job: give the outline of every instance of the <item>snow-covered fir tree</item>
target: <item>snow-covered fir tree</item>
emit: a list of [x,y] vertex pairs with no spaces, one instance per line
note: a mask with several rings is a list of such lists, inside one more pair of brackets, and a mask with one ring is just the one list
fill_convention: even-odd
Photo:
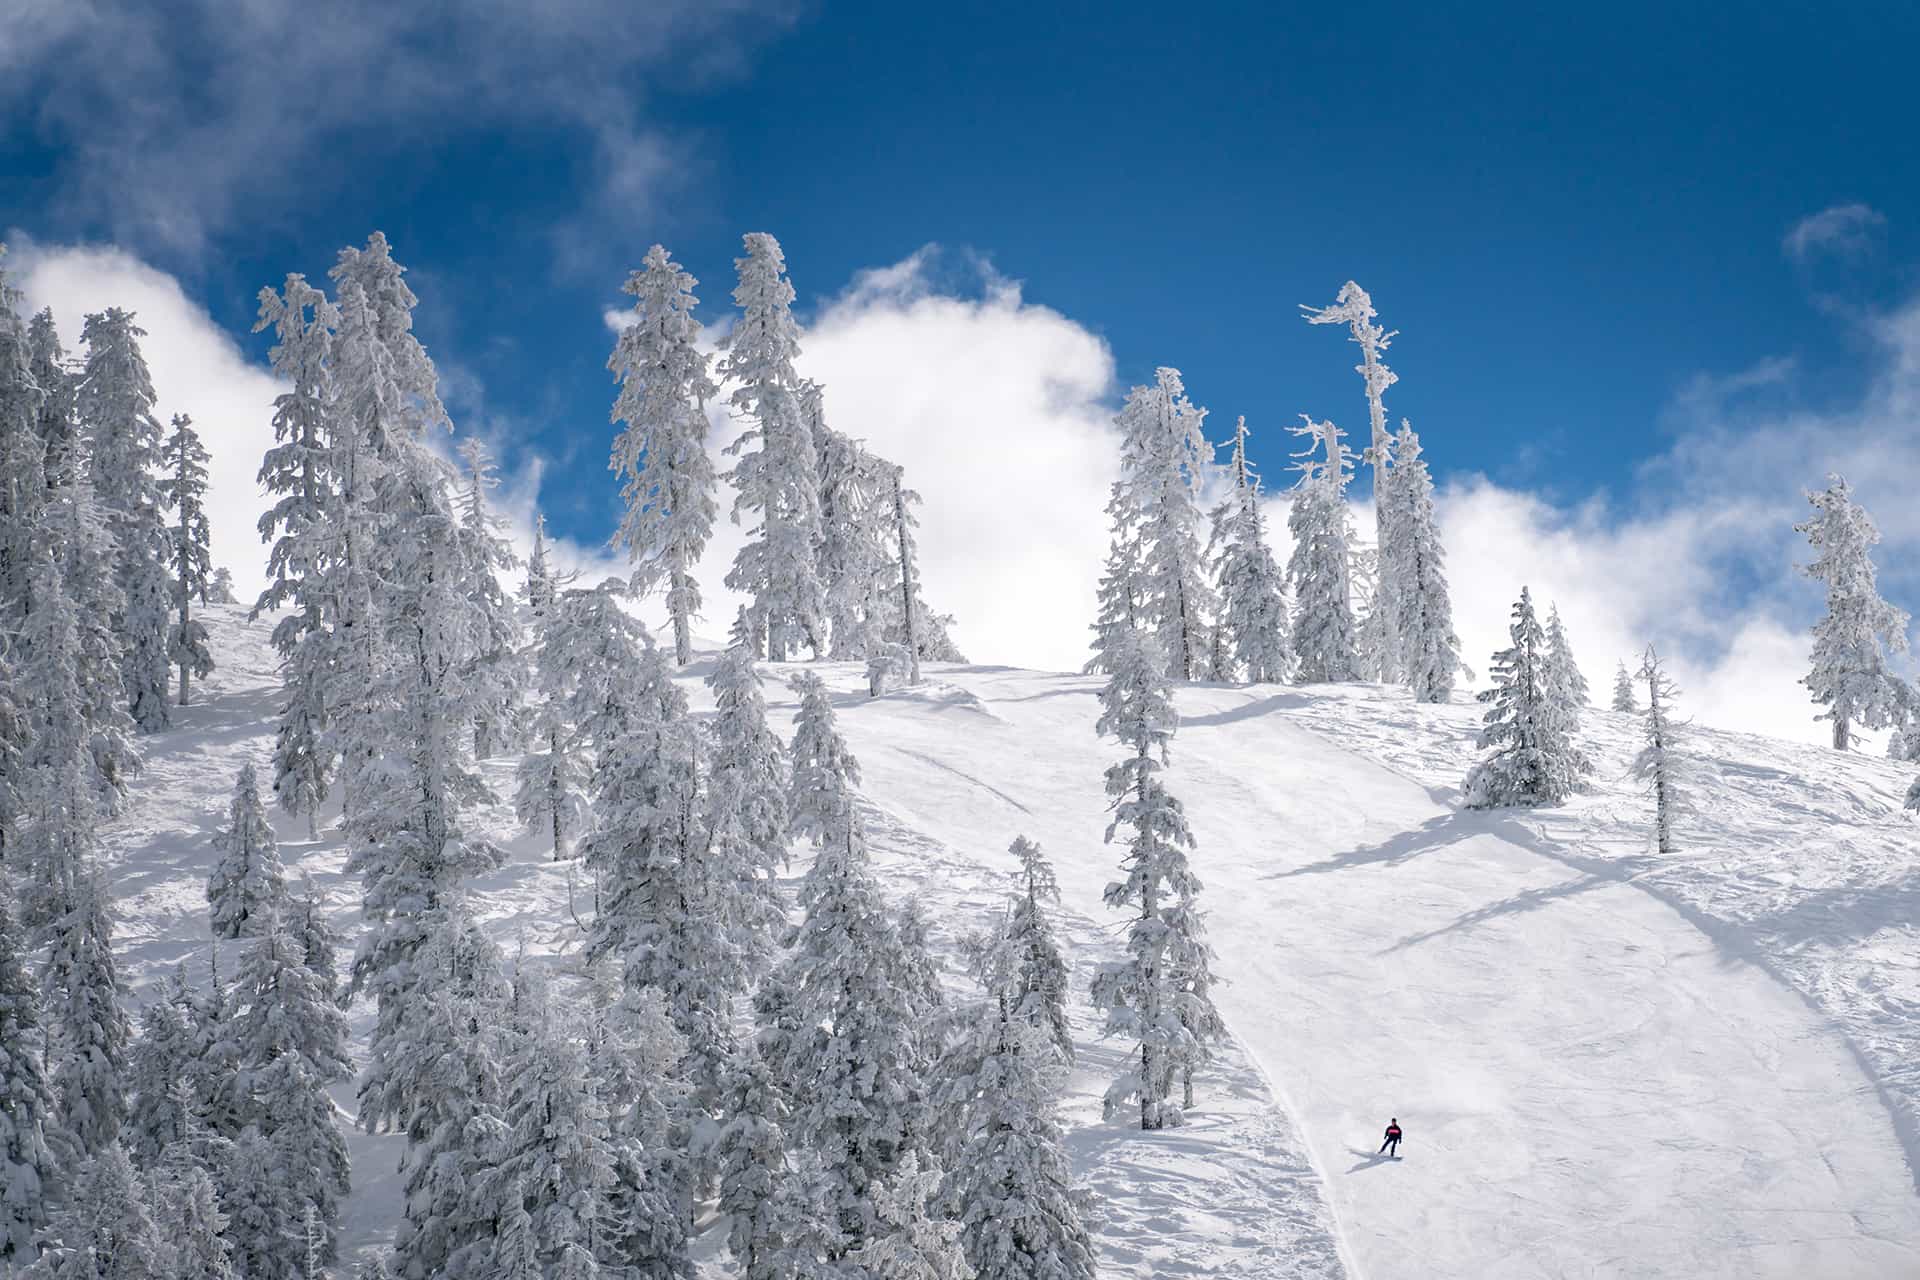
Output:
[[784,922],[784,909],[775,881],[788,862],[788,764],[784,746],[768,725],[764,694],[751,647],[742,639],[723,652],[707,682],[714,700],[704,822],[715,862],[732,883],[724,898],[737,956],[754,973],[763,973]]
[[792,1189],[788,1173],[785,1131],[788,1120],[787,1104],[756,1049],[749,1044],[734,1055],[720,1100],[723,1120],[712,1137],[711,1162],[714,1166],[718,1212],[723,1219],[727,1247],[744,1280],[781,1280],[789,1274],[785,1268]]
[[[1393,483],[1394,440],[1385,420],[1384,392],[1399,380],[1380,358],[1396,334],[1375,323],[1376,312],[1368,293],[1352,280],[1342,286],[1333,305],[1323,308],[1301,307],[1310,324],[1344,324],[1350,329],[1350,340],[1361,347],[1362,363],[1354,368],[1363,376],[1369,410],[1370,438],[1362,459],[1372,468],[1376,523],[1375,547],[1385,549],[1399,537],[1397,527],[1408,490]],[[1365,679],[1391,683],[1403,678],[1401,640],[1396,628],[1405,606],[1399,596],[1405,581],[1383,572],[1377,580],[1373,600],[1356,642],[1358,675]]]
[[829,658],[849,659],[875,656],[872,650],[885,642],[879,633],[897,602],[884,597],[887,555],[884,545],[889,516],[886,487],[888,464],[866,449],[860,442],[825,425],[823,409],[824,390],[812,382],[803,385],[802,402],[818,454],[821,537],[816,558],[830,638]]
[[860,1269],[859,1273],[875,1280],[973,1280],[973,1271],[960,1244],[961,1224],[930,1210],[944,1176],[937,1166],[929,1165],[918,1152],[908,1150],[891,1176],[873,1186],[870,1196],[874,1216],[880,1227],[847,1255],[847,1261]]
[[[1297,680],[1306,683],[1349,681],[1360,676],[1350,577],[1351,545],[1350,517],[1344,495],[1352,464],[1341,442],[1344,435],[1333,423],[1306,419],[1303,426],[1290,428],[1297,435],[1308,437],[1309,445],[1297,467],[1302,476],[1294,491],[1288,521],[1294,544],[1286,575],[1294,598],[1293,640]],[[1311,457],[1316,446],[1324,451],[1319,461]]]
[[258,1276],[281,1280],[298,1274],[297,1266],[289,1271],[289,1260],[303,1252],[300,1230],[304,1209],[293,1188],[281,1179],[285,1171],[282,1155],[271,1141],[256,1128],[248,1126],[233,1141],[228,1158],[227,1190],[221,1205],[228,1218],[227,1233],[235,1266],[241,1276]]
[[653,988],[631,988],[613,979],[612,966],[603,963],[590,967],[595,1010],[589,1030],[588,1054],[601,1101],[609,1116],[613,1175],[603,1198],[599,1255],[638,1280],[690,1280],[693,1273],[688,1251],[697,1189],[688,1158],[691,1125],[707,1130],[706,1118],[691,1114],[688,1083],[680,1073],[687,1056],[687,1043],[676,1031],[661,991]]
[[[15,802],[19,831],[8,854],[20,899],[22,923],[36,935],[72,911],[77,899],[77,886],[95,852],[97,795],[87,702],[80,680],[83,664],[80,615],[66,593],[64,576],[50,554],[44,555],[33,576],[33,604],[22,635],[27,658],[19,670],[25,701],[25,742],[20,756],[24,771]],[[115,698],[112,713],[125,721]]]
[[1626,667],[1624,661],[1619,661],[1617,667],[1610,709],[1617,712],[1637,713],[1640,709],[1637,699],[1632,676]]
[[63,1208],[56,1214],[46,1233],[46,1246],[37,1263],[23,1272],[23,1280],[170,1280],[179,1273],[175,1253],[157,1222],[149,1191],[122,1147],[110,1143],[75,1166]]
[[238,602],[231,570],[224,566],[218,566],[214,568],[208,584],[208,599],[211,604],[235,606]]
[[1246,454],[1247,427],[1244,416],[1237,420],[1228,472],[1233,486],[1225,499],[1212,510],[1210,548],[1219,606],[1214,667],[1217,679],[1241,678],[1250,683],[1275,683],[1287,680],[1293,662],[1291,626],[1283,576],[1267,542],[1259,478]]
[[349,454],[337,445],[332,427],[331,350],[339,315],[322,292],[296,273],[288,275],[282,292],[262,289],[256,331],[272,328],[276,341],[269,354],[274,373],[291,387],[274,400],[275,445],[264,456],[258,479],[264,489],[279,497],[258,522],[262,537],[269,542],[268,583],[253,612],[289,611],[274,628],[273,642],[283,661],[283,697],[276,728],[274,790],[283,809],[311,820],[331,787],[335,753],[328,739],[327,680],[339,640],[347,515],[338,466]]
[[1470,768],[1464,786],[1468,808],[1552,806],[1561,803],[1579,789],[1591,767],[1572,739],[1573,727],[1558,702],[1552,682],[1547,636],[1539,621],[1528,590],[1524,588],[1512,611],[1509,648],[1497,652],[1492,659],[1493,686],[1477,695],[1488,706],[1479,738],[1479,748],[1493,752]]
[[955,621],[952,616],[936,613],[924,599],[913,532],[919,523],[911,508],[923,501],[917,492],[904,486],[904,470],[896,464],[882,462],[885,510],[891,514],[890,534],[897,554],[883,570],[884,579],[879,612],[883,615],[888,611],[884,602],[893,595],[901,601],[899,612],[889,621],[883,633],[885,640],[904,649],[909,662],[905,677],[911,683],[919,682],[920,661],[966,662],[948,631]]
[[275,1175],[280,1193],[294,1204],[301,1235],[267,1259],[256,1258],[247,1274],[267,1280],[291,1280],[301,1274],[306,1249],[305,1226],[310,1208],[321,1259],[333,1261],[340,1203],[350,1186],[348,1154],[327,1088],[351,1075],[345,1020],[324,977],[308,967],[306,954],[288,918],[273,908],[246,952],[232,993],[233,1008],[222,1030],[225,1044],[218,1058],[231,1066],[221,1085],[231,1094],[227,1109],[272,1144],[280,1163]]
[[47,1132],[57,1112],[54,1096],[45,1072],[46,1033],[41,1014],[40,994],[28,973],[26,941],[16,924],[4,885],[0,885],[0,1267],[22,1266],[35,1256],[35,1242],[53,1202],[55,1163]]
[[1094,979],[1094,1004],[1107,1010],[1106,1034],[1125,1036],[1137,1044],[1130,1068],[1109,1087],[1104,1104],[1109,1115],[1132,1100],[1138,1103],[1142,1129],[1151,1130],[1182,1122],[1181,1108],[1170,1098],[1174,1080],[1206,1052],[1204,1038],[1218,1022],[1210,1003],[1209,951],[1192,901],[1202,887],[1187,861],[1193,841],[1181,803],[1168,792],[1161,777],[1177,722],[1163,656],[1154,637],[1136,632],[1122,642],[1101,697],[1102,712],[1095,731],[1118,738],[1129,753],[1105,771],[1105,787],[1115,816],[1107,831],[1108,842],[1125,829],[1128,851],[1120,866],[1126,877],[1106,887],[1107,905],[1131,911],[1126,960],[1107,965]]
[[50,1025],[49,1067],[56,1100],[60,1138],[82,1159],[114,1146],[127,1115],[127,1057],[131,1032],[124,1010],[124,996],[113,951],[110,903],[96,871],[90,864],[81,871],[69,912],[48,927],[49,951],[43,980]]
[[[542,832],[550,839],[552,856],[556,861],[568,856],[573,842],[585,828],[589,812],[587,792],[591,769],[591,752],[569,722],[570,701],[574,686],[573,673],[565,664],[566,647],[544,642],[535,651],[531,662],[533,682],[528,728],[529,748],[516,767],[515,813],[526,830]],[[555,627],[564,623],[549,610],[533,615],[542,639]]]
[[[116,812],[125,798],[128,782],[140,770],[141,760],[125,698],[122,636],[115,622],[120,600],[114,566],[117,551],[104,513],[91,485],[82,477],[51,490],[45,511],[36,574],[55,567],[60,575],[59,592],[34,586],[34,610],[41,613],[41,600],[49,602],[43,618],[48,626],[56,616],[65,616],[72,624],[73,647],[62,669],[69,669],[77,690],[80,719],[91,759],[94,796],[107,812]],[[28,630],[44,624],[29,617]]]
[[31,339],[18,311],[21,298],[0,264],[0,623],[16,628],[28,607],[34,531],[46,499],[46,447],[38,427],[46,393],[34,378]]
[[544,513],[538,513],[535,518],[533,541],[519,595],[531,616],[536,629],[554,603],[559,584],[549,562],[546,540]]
[[219,857],[209,877],[207,893],[214,936],[229,939],[258,935],[273,916],[284,908],[284,872],[276,839],[261,802],[255,770],[249,762],[243,765],[237,778],[226,825],[214,838]]
[[158,483],[162,460],[162,429],[152,410],[156,395],[138,339],[146,335],[128,311],[113,308],[86,317],[82,334],[87,353],[76,395],[76,408],[89,455],[88,474],[116,544],[115,580],[120,596],[114,619],[123,641],[122,670],[127,708],[138,728],[150,732],[168,727],[169,643],[171,603],[165,564],[167,538]]
[[174,415],[163,453],[166,472],[159,486],[162,501],[174,514],[169,533],[169,558],[174,594],[174,617],[169,640],[169,655],[180,676],[179,705],[190,703],[190,678],[206,676],[214,669],[205,624],[192,616],[191,603],[196,597],[203,606],[209,600],[210,528],[204,504],[208,481],[207,464],[210,459],[186,415]]
[[579,747],[598,761],[641,720],[645,699],[640,686],[640,671],[653,642],[645,627],[623,607],[624,583],[611,579],[593,588],[571,588],[562,594],[543,633],[542,669],[563,674],[568,684],[564,720],[572,726]]
[[790,749],[789,828],[793,836],[809,838],[817,848],[840,837],[838,826],[853,809],[853,795],[860,782],[859,764],[838,729],[830,694],[820,677],[805,671],[792,682],[799,699],[794,738]]
[[1590,700],[1590,688],[1577,663],[1556,604],[1550,610],[1545,629],[1546,645],[1545,649],[1546,679],[1551,702],[1565,719],[1570,733],[1577,732]]
[[[486,1171],[487,1193],[512,1210],[516,1206],[528,1215],[535,1258],[557,1271],[569,1250],[585,1250],[590,1260],[605,1224],[605,1196],[614,1181],[615,1163],[606,1108],[593,1089],[592,1070],[582,1043],[562,1026],[547,1005],[547,996],[536,987],[527,992],[526,1027],[513,1035],[503,1074],[504,1129],[495,1166]],[[524,1246],[502,1235],[500,1264],[509,1264]]]
[[1442,703],[1449,699],[1460,664],[1460,642],[1454,631],[1443,549],[1435,517],[1432,483],[1417,434],[1403,419],[1391,471],[1376,470],[1392,499],[1392,515],[1382,527],[1380,569],[1375,592],[1375,607],[1396,610],[1391,627],[1379,634],[1391,636],[1396,670],[1418,701]]
[[42,395],[37,428],[44,442],[46,483],[49,491],[77,479],[80,447],[75,412],[76,380],[68,362],[51,308],[44,308],[29,322],[28,339],[31,377]]
[[1643,746],[1633,762],[1633,775],[1642,782],[1655,805],[1654,835],[1657,852],[1667,855],[1675,851],[1675,823],[1687,808],[1682,785],[1683,768],[1679,738],[1680,725],[1672,719],[1672,705],[1678,693],[1653,646],[1648,646],[1639,672],[1648,689],[1648,704],[1643,721]]
[[518,561],[503,533],[507,522],[493,512],[490,494],[499,484],[495,459],[486,444],[477,437],[468,437],[459,445],[464,481],[457,505],[460,517],[459,536],[466,591],[477,631],[477,652],[472,681],[474,753],[477,759],[490,758],[513,737],[527,671],[522,655],[523,634],[519,614],[502,582],[502,576],[518,566]]
[[1118,481],[1111,486],[1107,509],[1112,533],[1109,550],[1096,595],[1096,616],[1093,626],[1092,656],[1084,669],[1088,674],[1112,672],[1117,657],[1129,642],[1128,636],[1141,625],[1144,617],[1142,594],[1142,552],[1136,511]]
[[1211,678],[1212,620],[1217,608],[1202,552],[1200,499],[1214,453],[1203,429],[1206,411],[1190,404],[1178,370],[1161,367],[1152,386],[1133,387],[1116,421],[1122,436],[1122,495],[1133,507],[1140,550],[1138,605],[1142,623],[1157,635],[1174,679],[1191,680]]
[[1825,586],[1827,614],[1815,628],[1811,671],[1803,680],[1814,702],[1826,709],[1816,718],[1832,720],[1834,749],[1849,750],[1854,728],[1880,729],[1893,722],[1904,697],[1905,684],[1887,669],[1886,653],[1906,651],[1908,614],[1880,598],[1870,551],[1881,537],[1869,514],[1853,500],[1851,488],[1839,475],[1830,475],[1828,489],[1806,495],[1816,514],[1794,527],[1815,547],[1816,557],[1802,571]]
[[[218,1188],[209,1170],[196,1162],[157,1170],[147,1178],[155,1203],[164,1209],[156,1218],[163,1239],[172,1252],[176,1276],[205,1280],[235,1280],[233,1247],[226,1234],[230,1221],[220,1205]],[[322,1273],[315,1269],[308,1274],[317,1277]]]
[[120,1137],[137,1167],[150,1171],[189,1141],[200,1118],[195,1111],[206,1092],[205,1079],[215,1059],[203,1053],[199,1012],[182,963],[171,976],[162,997],[148,1002],[141,1012],[139,1036],[134,1041],[129,1055],[128,1078],[130,1112]]
[[694,317],[696,281],[656,243],[623,287],[636,301],[608,363],[622,387],[612,409],[613,421],[626,424],[613,443],[611,469],[619,476],[626,508],[615,539],[627,548],[635,566],[633,589],[642,594],[664,587],[677,664],[684,666],[691,660],[691,624],[701,607],[701,593],[692,573],[709,540],[717,510],[714,470],[705,444],[709,427],[706,406],[718,391],[708,374],[708,357],[697,347],[700,327]]
[[728,334],[718,374],[736,386],[729,401],[748,426],[726,452],[740,459],[726,477],[737,489],[732,518],[756,520],[725,579],[727,587],[751,596],[756,652],[783,662],[803,643],[819,654],[825,648],[824,600],[814,551],[821,538],[816,444],[812,439],[793,362],[799,353],[798,329],[790,310],[794,296],[778,241],[764,232],[745,236],[746,257],[735,260],[740,280],[733,296],[742,313]]

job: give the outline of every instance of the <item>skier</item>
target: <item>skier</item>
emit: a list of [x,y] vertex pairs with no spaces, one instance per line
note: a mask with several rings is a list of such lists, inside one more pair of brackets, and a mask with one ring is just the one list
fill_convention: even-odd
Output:
[[1392,1118],[1385,1131],[1384,1138],[1380,1151],[1389,1153],[1391,1158],[1397,1159],[1397,1148],[1402,1139],[1402,1132],[1396,1118]]

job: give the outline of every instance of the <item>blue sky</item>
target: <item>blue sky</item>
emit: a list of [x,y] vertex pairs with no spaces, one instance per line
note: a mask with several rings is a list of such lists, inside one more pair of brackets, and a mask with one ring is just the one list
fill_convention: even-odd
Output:
[[[256,358],[253,293],[291,269],[322,276],[338,246],[387,230],[424,301],[417,326],[443,368],[456,414],[500,439],[511,462],[549,460],[539,499],[565,533],[592,543],[610,529],[605,311],[650,242],[661,240],[701,279],[706,319],[723,314],[741,232],[771,229],[784,243],[803,307],[816,316],[864,270],[921,257],[918,288],[977,297],[997,275],[1107,344],[1115,365],[1105,404],[1163,363],[1179,366],[1223,438],[1245,412],[1268,472],[1278,477],[1299,411],[1364,426],[1350,346],[1296,316],[1356,277],[1398,330],[1389,411],[1411,416],[1443,481],[1480,476],[1574,520],[1657,519],[1690,496],[1689,450],[1749,431],[1835,441],[1900,404],[1898,319],[1913,305],[1920,189],[1908,63],[1920,31],[1913,5],[1007,5],[570,0],[545,6],[476,0],[429,20],[363,0],[318,27],[293,3],[229,7],[183,0],[161,20],[132,0],[92,8],[42,4],[0,46],[0,222],[42,245],[111,244],[167,275]],[[1817,448],[1788,458],[1741,491],[1780,504],[1779,524],[1827,464]],[[1784,577],[1772,557],[1719,565],[1723,583]]]

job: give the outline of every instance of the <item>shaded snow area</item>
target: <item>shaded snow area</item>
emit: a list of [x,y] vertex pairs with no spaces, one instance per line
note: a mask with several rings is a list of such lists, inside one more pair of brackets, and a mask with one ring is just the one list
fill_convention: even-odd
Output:
[[[1085,988],[1097,963],[1118,956],[1122,922],[1100,902],[1120,852],[1106,845],[1101,771],[1119,752],[1093,735],[1097,680],[996,668],[931,668],[925,686],[870,701],[853,665],[822,664],[844,732],[859,758],[877,872],[892,895],[921,901],[957,985],[957,940],[996,915],[1012,881],[1006,846],[1019,833],[1040,841],[1060,873],[1060,939],[1074,968],[1079,1066],[1064,1106],[1078,1171],[1098,1197],[1102,1274],[1119,1277],[1920,1276],[1920,956],[1912,923],[1920,898],[1920,830],[1899,809],[1907,768],[1768,739],[1695,731],[1694,812],[1669,858],[1650,852],[1647,806],[1626,776],[1635,721],[1594,709],[1585,744],[1598,758],[1595,790],[1561,810],[1464,814],[1456,809],[1479,709],[1413,706],[1399,690],[1183,687],[1169,786],[1188,806],[1231,1042],[1201,1080],[1188,1126],[1149,1135],[1100,1118],[1099,1097],[1126,1046],[1101,1040]],[[227,609],[212,622],[219,669],[174,731],[154,739],[128,815],[110,830],[127,973],[147,992],[177,960],[204,965],[211,839],[242,761],[267,766],[276,680],[266,624]],[[578,950],[592,885],[515,831],[505,805],[475,818],[513,850],[510,865],[474,884],[477,909],[509,952],[549,958]],[[395,1139],[357,1137],[344,1243],[349,1255],[388,1234],[398,1211]],[[358,894],[337,835],[274,815],[292,879],[308,876],[345,932],[358,931]],[[795,705],[782,668],[767,669],[768,696],[783,734]],[[1407,1130],[1400,1161],[1374,1154],[1390,1116]],[[695,710],[708,705],[699,662],[686,675]],[[504,794],[513,761],[486,766]]]

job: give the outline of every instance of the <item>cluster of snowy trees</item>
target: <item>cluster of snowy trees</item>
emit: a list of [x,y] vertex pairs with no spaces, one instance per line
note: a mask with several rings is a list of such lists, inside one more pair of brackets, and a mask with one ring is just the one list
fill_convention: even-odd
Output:
[[[1377,535],[1370,546],[1356,540],[1346,497],[1354,463],[1335,424],[1309,418],[1293,431],[1307,439],[1288,513],[1293,550],[1283,573],[1266,541],[1261,482],[1246,454],[1246,419],[1237,421],[1227,466],[1220,468],[1204,430],[1205,410],[1190,403],[1178,369],[1160,368],[1153,385],[1133,388],[1120,414],[1121,472],[1108,507],[1114,537],[1099,591],[1091,671],[1113,671],[1122,633],[1141,628],[1155,637],[1172,679],[1318,682],[1364,680],[1404,683],[1421,701],[1446,701],[1460,665],[1428,470],[1415,432],[1404,422],[1397,438],[1386,427],[1383,393],[1398,379],[1379,358],[1393,337],[1376,324],[1370,297],[1349,281],[1332,307],[1305,310],[1311,324],[1344,323],[1363,352],[1361,365],[1373,435],[1363,458],[1373,470]],[[1201,537],[1202,501],[1217,490],[1206,538]]]
[[826,424],[824,388],[796,372],[800,332],[791,310],[794,294],[779,243],[768,233],[747,234],[733,298],[740,309],[714,366],[700,346],[693,278],[656,244],[625,285],[635,304],[608,364],[622,385],[611,416],[622,425],[610,464],[621,479],[627,509],[615,539],[633,556],[635,591],[663,591],[679,665],[691,659],[691,624],[703,600],[693,573],[718,515],[717,477],[707,446],[710,407],[723,384],[733,388],[726,402],[745,428],[726,450],[737,461],[723,476],[735,489],[731,517],[750,531],[724,583],[751,598],[742,631],[757,656],[785,662],[805,647],[814,657],[867,660],[876,692],[888,684],[917,680],[920,661],[961,661],[948,632],[951,620],[926,606],[915,572],[911,506],[920,498],[903,484],[902,469]]

